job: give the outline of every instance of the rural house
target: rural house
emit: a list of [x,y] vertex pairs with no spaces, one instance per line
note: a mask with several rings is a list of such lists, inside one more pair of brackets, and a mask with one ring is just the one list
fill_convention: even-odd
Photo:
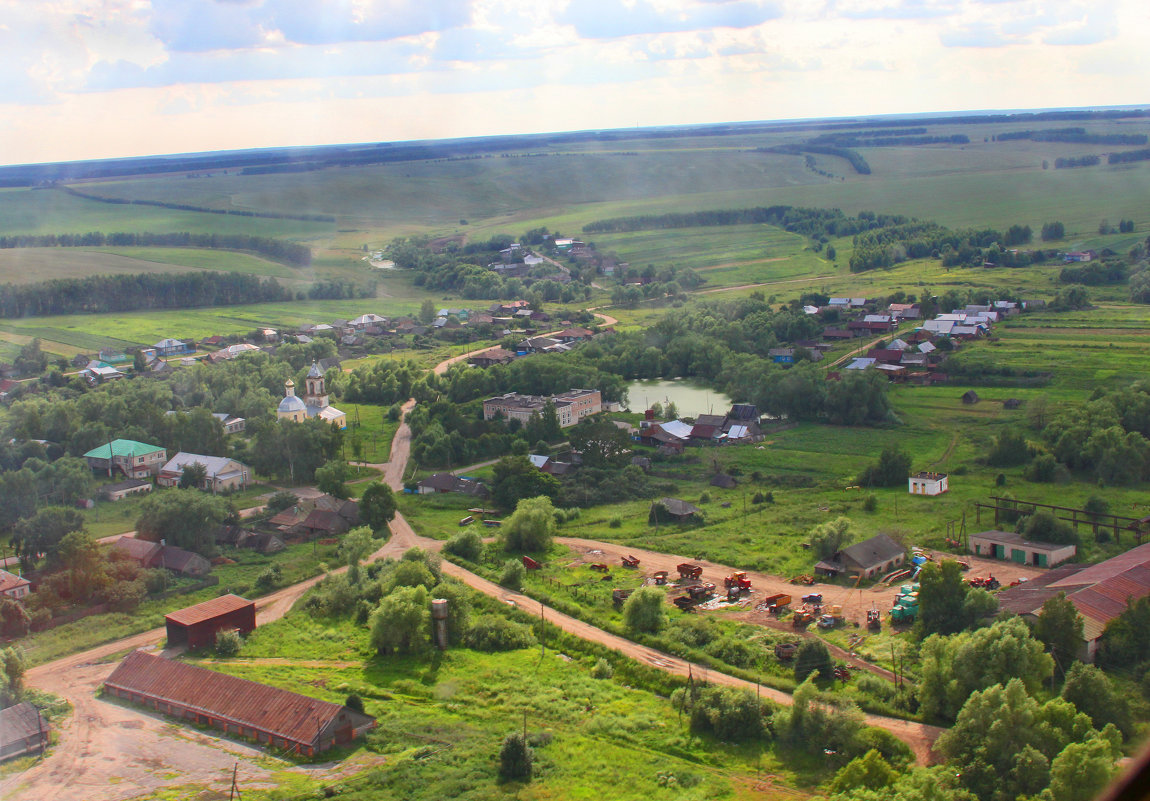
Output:
[[17,600],[21,600],[28,595],[31,590],[31,582],[16,574],[0,569],[0,596],[8,597]]
[[83,455],[90,468],[97,471],[104,472],[109,476],[117,470],[129,478],[143,478],[157,475],[167,458],[165,448],[132,440],[117,439],[89,451]]
[[837,552],[829,559],[818,562],[815,566],[815,573],[832,577],[844,573],[868,578],[882,576],[904,563],[906,559],[905,548],[886,534],[880,534],[867,540],[847,547]]
[[203,576],[211,572],[211,563],[199,554],[180,548],[149,541],[130,536],[122,536],[113,543],[113,549],[145,568],[160,568],[191,576]]
[[686,522],[696,518],[701,519],[703,515],[699,508],[683,500],[668,497],[664,497],[651,504],[649,515],[649,521],[653,522],[657,521]]
[[111,695],[199,725],[209,726],[272,748],[310,756],[349,742],[375,726],[375,719],[347,707],[134,650],[121,662],[104,683],[104,690]]
[[194,464],[201,464],[205,469],[205,476],[199,488],[215,493],[220,491],[241,490],[245,488],[251,473],[247,466],[233,459],[189,453],[180,451],[162,467],[156,480],[157,485],[171,487],[178,485],[185,469]]

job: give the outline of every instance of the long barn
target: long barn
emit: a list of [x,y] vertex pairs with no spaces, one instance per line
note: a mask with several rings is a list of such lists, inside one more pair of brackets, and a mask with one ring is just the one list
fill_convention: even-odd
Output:
[[104,690],[114,696],[180,718],[219,729],[226,733],[276,748],[311,756],[337,745],[346,744],[375,726],[375,719],[347,707],[134,650],[117,667],[105,682]]

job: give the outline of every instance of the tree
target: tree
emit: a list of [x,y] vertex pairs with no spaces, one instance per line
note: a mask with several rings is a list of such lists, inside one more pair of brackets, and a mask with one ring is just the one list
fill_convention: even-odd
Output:
[[1061,696],[1090,718],[1094,727],[1101,730],[1108,724],[1112,724],[1124,734],[1129,734],[1131,727],[1129,708],[1126,698],[1117,692],[1107,675],[1094,666],[1075,661],[1067,673]]
[[348,531],[340,541],[339,550],[340,555],[348,566],[348,579],[351,584],[359,583],[359,563],[370,554],[375,547],[372,529],[366,526],[361,526]]
[[502,524],[501,529],[505,550],[515,552],[542,552],[548,549],[556,530],[555,510],[549,498],[543,496],[522,500],[517,504],[515,512]]
[[743,743],[761,738],[765,732],[763,703],[748,690],[706,686],[690,702],[690,722],[692,730],[699,732],[709,732],[723,742],[738,742]]
[[340,499],[346,499],[350,496],[345,483],[351,474],[346,462],[340,459],[332,459],[319,468],[315,469],[315,478],[317,486],[321,491]]
[[796,682],[801,684],[813,673],[817,672],[820,678],[827,679],[834,678],[834,664],[827,646],[820,638],[809,638],[804,640],[796,655],[794,674]]
[[419,312],[419,320],[425,325],[429,325],[435,320],[436,310],[434,303],[431,299],[425,299],[421,304]]
[[1019,521],[1019,531],[1027,540],[1059,544],[1079,544],[1079,539],[1074,527],[1066,521],[1058,519],[1049,510],[1038,510],[1033,514]]
[[149,494],[141,506],[141,514],[136,523],[139,538],[157,542],[164,539],[168,544],[194,551],[203,555],[210,555],[214,549],[214,532],[219,525],[234,515],[234,511],[225,499],[190,489],[175,489],[164,492]]
[[469,528],[454,535],[445,543],[443,550],[448,554],[470,562],[478,562],[482,554],[483,542],[481,535],[473,529]]
[[0,669],[2,673],[3,685],[0,689],[0,707],[6,707],[19,702],[23,697],[26,666],[23,650],[16,646],[11,646],[0,651]]
[[27,634],[31,621],[31,617],[21,602],[6,596],[0,596],[0,635],[7,637],[18,637]]
[[397,653],[404,654],[420,652],[428,648],[430,627],[429,593],[424,586],[397,588],[382,598],[379,605],[371,617],[370,643],[381,654]]
[[968,622],[962,612],[968,588],[962,578],[961,569],[956,561],[947,559],[940,563],[927,563],[920,572],[919,609],[918,617],[920,629],[924,636],[930,634],[951,634],[964,629]]
[[833,520],[817,525],[811,529],[807,537],[812,547],[821,559],[830,559],[839,551],[853,540],[854,535],[851,529],[851,520],[843,515]]
[[1065,237],[1065,227],[1063,223],[1058,221],[1045,223],[1042,227],[1041,232],[1041,239],[1044,241],[1059,240]]
[[519,733],[507,735],[502,744],[499,757],[500,764],[499,777],[501,781],[530,781],[532,775],[533,755],[532,750],[523,735]]
[[832,261],[836,261],[837,253],[835,247],[832,245],[828,245],[825,252],[828,260]]
[[242,648],[243,642],[237,629],[223,629],[216,632],[215,638],[214,649],[216,656],[223,658],[232,658],[238,656]]
[[20,375],[25,376],[39,375],[47,369],[48,357],[41,349],[41,339],[33,338],[29,343],[21,347],[12,365]]
[[195,489],[200,489],[204,487],[207,479],[207,469],[205,465],[199,462],[195,462],[187,465],[183,469],[177,486],[182,489],[194,488]]
[[584,467],[602,467],[616,464],[620,458],[631,451],[631,442],[627,433],[612,422],[598,417],[587,417],[568,430],[568,439],[573,450],[582,454]]
[[498,582],[501,586],[518,592],[522,589],[526,574],[526,570],[521,561],[512,559],[505,562]]
[[1050,793],[1059,801],[1090,801],[1098,796],[1110,781],[1115,772],[1114,762],[1118,756],[1107,741],[1100,737],[1082,743],[1071,743],[1056,756],[1050,768]]
[[1031,637],[1028,627],[1020,618],[1014,617],[971,632],[965,632],[947,637],[932,635],[924,641],[921,651],[922,666],[919,696],[924,714],[930,717],[954,718],[971,693],[1014,679],[1020,680],[1026,688],[1036,691],[1052,673],[1053,661],[1043,650],[1041,643]]
[[791,709],[777,711],[772,721],[772,726],[781,739],[793,746],[822,754],[823,749],[830,749],[849,756],[857,753],[864,720],[862,713],[850,702],[843,703],[840,699],[821,695],[814,683],[813,678],[809,676],[794,692]]
[[1150,595],[1133,601],[1117,618],[1110,621],[1106,626],[1101,637],[1096,662],[1102,667],[1107,669],[1129,667],[1139,664],[1150,659]]
[[877,463],[869,467],[861,473],[857,479],[857,483],[861,486],[904,486],[910,471],[911,457],[897,446],[891,446],[883,450]]
[[887,762],[877,750],[871,749],[862,756],[854,759],[837,772],[828,789],[833,793],[847,792],[860,788],[880,790],[889,786],[898,778],[898,773]]
[[515,507],[521,500],[541,496],[553,499],[559,496],[560,488],[558,479],[537,469],[525,455],[503,457],[494,467],[494,475],[492,487],[492,499],[499,506],[506,509]]
[[268,512],[277,513],[293,507],[299,502],[299,498],[293,492],[286,490],[278,490],[269,498],[266,507]]
[[379,533],[387,530],[389,522],[394,519],[397,511],[397,503],[394,493],[390,487],[378,481],[369,484],[362,496],[359,503],[359,509],[360,519],[369,526],[374,532]]
[[1056,597],[1048,599],[1043,605],[1034,628],[1034,636],[1044,644],[1054,660],[1056,669],[1060,675],[1066,673],[1070,669],[1083,645],[1084,622],[1073,603],[1068,600],[1064,592],[1059,592]]
[[15,552],[29,568],[36,559],[46,555],[52,563],[56,564],[56,551],[62,538],[69,532],[83,529],[84,519],[77,509],[57,506],[48,506],[40,509],[31,517],[20,521],[15,528],[13,542]]
[[641,587],[631,594],[624,603],[622,612],[624,625],[628,631],[639,633],[655,633],[662,629],[666,622],[665,593],[653,587]]

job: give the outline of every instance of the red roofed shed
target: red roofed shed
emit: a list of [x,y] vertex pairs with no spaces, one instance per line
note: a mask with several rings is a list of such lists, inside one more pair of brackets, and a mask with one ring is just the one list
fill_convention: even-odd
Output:
[[310,756],[336,745],[346,744],[375,725],[374,718],[340,705],[134,650],[120,664],[104,683],[104,690],[112,695],[197,724],[214,727],[232,735],[252,740],[270,747]]
[[217,631],[236,629],[242,634],[250,633],[256,627],[255,603],[233,594],[229,594],[165,615],[169,646],[185,644],[192,650],[213,645]]

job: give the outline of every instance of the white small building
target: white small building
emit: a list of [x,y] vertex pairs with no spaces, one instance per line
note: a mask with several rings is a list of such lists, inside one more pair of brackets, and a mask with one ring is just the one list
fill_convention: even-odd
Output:
[[937,473],[924,471],[909,477],[909,494],[935,496],[948,491],[948,476],[944,473]]

